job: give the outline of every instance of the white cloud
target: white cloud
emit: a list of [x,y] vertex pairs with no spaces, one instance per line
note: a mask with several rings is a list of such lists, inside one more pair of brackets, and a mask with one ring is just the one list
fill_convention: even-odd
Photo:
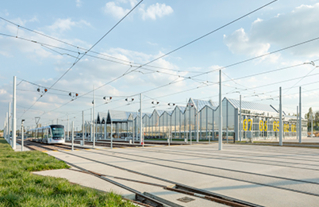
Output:
[[152,46],[158,46],[158,44],[156,43],[152,43],[154,42],[147,41],[147,45],[148,44]]
[[164,4],[161,4],[157,3],[150,6],[149,6],[145,11],[143,7],[139,9],[142,14],[142,18],[143,20],[150,19],[155,20],[162,17],[170,14],[173,13],[173,9],[171,7]]
[[123,7],[117,6],[115,2],[110,2],[106,3],[106,4],[104,8],[104,12],[108,14],[110,14],[117,18],[121,18],[130,11],[128,10],[130,9],[124,9]]
[[245,54],[251,56],[258,56],[264,54],[268,51],[270,47],[270,43],[264,43],[252,40],[244,30],[243,28],[237,30],[229,36],[224,35],[224,40],[226,44],[231,51],[236,54]]
[[[319,3],[309,6],[311,5],[301,5],[289,13],[285,14],[281,14],[266,20],[257,19],[253,22],[249,32],[245,32],[242,28],[237,30],[230,35],[224,37],[224,42],[233,53],[238,54],[243,54],[251,56],[256,56],[270,51],[270,47],[279,48],[286,47],[297,43],[315,38],[319,36],[319,14]],[[288,52],[295,56],[318,57],[319,55],[319,41],[314,41],[314,42],[288,50]]]
[[0,94],[6,94],[8,92],[4,89],[0,89]]
[[82,1],[80,0],[76,0],[76,5],[77,7],[81,7],[82,5]]
[[84,20],[81,20],[77,22],[75,21],[73,21],[69,18],[65,19],[58,19],[50,26],[48,26],[49,30],[51,30],[53,32],[63,32],[69,30],[73,27],[75,26],[79,27],[84,26],[90,26],[90,23]]
[[[173,9],[169,6],[165,4],[156,3],[145,8],[145,4],[141,4],[139,9],[138,10],[139,14],[141,15],[143,20],[152,19],[152,20],[156,20],[157,18],[161,18],[170,14],[173,13]],[[103,11],[107,14],[110,14],[116,18],[121,18],[129,12],[131,8],[132,8],[137,4],[137,0],[118,0],[116,1],[109,2],[103,7]],[[125,8],[119,5],[123,4],[125,5],[129,3],[130,4],[130,8]]]

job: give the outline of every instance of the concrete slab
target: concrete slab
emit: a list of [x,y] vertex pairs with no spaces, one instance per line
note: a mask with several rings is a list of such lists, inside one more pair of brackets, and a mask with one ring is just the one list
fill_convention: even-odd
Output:
[[[87,158],[103,162],[139,172],[206,190],[265,206],[316,206],[319,202],[319,196],[314,195],[319,192],[318,188],[319,184],[319,178],[317,170],[304,169],[301,166],[311,166],[316,169],[319,164],[315,158],[319,151],[305,148],[300,148],[297,150],[284,148],[259,146],[225,145],[223,151],[217,151],[217,144],[205,145],[198,145],[189,146],[176,146],[156,148],[138,148],[87,150],[83,150],[71,152],[47,152],[50,154],[68,162],[72,162],[85,168],[99,173],[158,183],[167,183],[157,179],[135,174],[124,170],[96,163],[85,159]],[[137,189],[148,192],[155,193],[164,197],[171,195],[161,189],[157,189],[137,183],[133,183],[128,181],[119,181],[122,183]],[[283,162],[285,161],[290,162],[290,166],[279,166],[274,164]],[[297,182],[292,180],[282,179],[280,177],[285,178],[302,180],[304,182]],[[298,160],[300,168],[294,167],[297,158]],[[256,162],[249,162],[249,158],[257,158]],[[258,175],[251,175],[248,173],[256,173],[263,174],[268,176]],[[237,157],[239,160],[230,160],[229,157]],[[216,158],[228,158],[226,159],[211,159],[212,155]],[[269,178],[269,176],[276,176],[280,178]],[[224,169],[209,168],[211,167],[226,168]],[[167,160],[160,160],[155,158],[165,159]],[[195,166],[199,164],[205,166]],[[82,156],[83,158],[75,157]],[[175,198],[169,198],[175,200]]]
[[[13,151],[17,151],[17,152],[21,151],[21,145],[17,143],[16,145],[16,149]],[[23,149],[23,151],[30,151],[30,149],[24,146]]]
[[[146,185],[141,183],[124,180],[117,178],[124,178],[167,186],[172,184],[165,182],[161,181],[125,171],[116,169],[116,168],[103,165],[91,162],[84,161],[81,159],[71,156],[65,154],[60,152],[55,152],[49,151],[48,154],[55,156],[60,159],[64,159],[65,161],[73,163],[86,169],[89,169],[95,172],[107,174],[107,178],[111,179],[121,184],[137,190],[142,193],[147,192],[180,205],[185,206],[193,207],[198,206],[224,206],[224,205],[206,200],[196,197],[187,195],[187,197],[192,198],[192,202],[185,203],[178,200],[179,199],[185,197],[186,195],[178,193],[171,191],[167,191],[160,187],[155,187],[151,185]],[[124,196],[130,197],[130,192],[125,190],[121,190],[118,186],[111,184],[94,176],[89,175],[78,172],[67,170],[53,170],[49,171],[36,172],[35,174],[43,175],[66,178],[71,182],[105,191],[112,191]]]
[[[75,147],[80,147],[89,149],[93,149],[93,146],[91,145],[85,145],[87,144],[82,145],[78,144],[74,144]],[[103,149],[106,147],[96,146],[95,145],[94,149]],[[64,145],[71,146],[72,146],[72,143],[64,143]]]
[[113,192],[126,196],[130,196],[132,193],[108,182],[91,175],[67,169],[59,169],[57,170],[52,170],[36,172],[33,172],[33,174],[45,176],[64,178],[70,181],[70,182],[78,184],[84,186],[97,189],[103,191],[109,192]]

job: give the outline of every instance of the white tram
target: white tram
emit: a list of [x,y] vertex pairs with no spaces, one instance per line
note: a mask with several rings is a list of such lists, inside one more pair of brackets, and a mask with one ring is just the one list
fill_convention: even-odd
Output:
[[29,130],[27,133],[27,137],[32,139],[34,141],[50,144],[52,144],[65,143],[64,132],[64,126],[62,125],[48,125],[50,126],[46,126]]

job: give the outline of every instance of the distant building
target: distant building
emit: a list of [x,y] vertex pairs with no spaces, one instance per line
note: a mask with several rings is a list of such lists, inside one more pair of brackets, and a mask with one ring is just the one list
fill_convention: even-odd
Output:
[[[146,139],[166,139],[170,137],[174,139],[211,140],[217,140],[219,135],[219,106],[215,104],[210,100],[209,101],[194,99],[190,98],[186,106],[175,106],[171,111],[155,110],[151,113],[143,113],[142,119],[143,121],[143,134]],[[235,140],[237,141],[254,139],[252,140],[279,139],[279,112],[274,106],[265,104],[255,103],[244,101],[241,102],[241,117],[239,107],[240,105],[239,100],[224,98],[222,101],[222,117],[223,139]],[[132,138],[133,136],[138,139],[140,132],[140,122],[139,113],[135,112],[128,112],[122,111],[110,110],[106,113],[99,113],[95,122],[97,124],[96,131],[98,137],[104,138],[104,130],[106,130],[106,138],[110,138],[111,134],[111,122],[112,124],[112,134],[113,138]],[[283,121],[284,139],[292,138],[296,138],[299,127],[296,116],[288,116],[283,113]],[[307,121],[302,118],[302,136],[306,136],[307,128]],[[91,131],[88,123],[87,126],[87,132]]]

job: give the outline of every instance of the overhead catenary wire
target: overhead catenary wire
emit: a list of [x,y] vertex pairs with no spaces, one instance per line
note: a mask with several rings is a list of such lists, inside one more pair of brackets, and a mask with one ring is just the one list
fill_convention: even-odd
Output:
[[169,52],[162,55],[144,64],[143,64],[136,69],[138,69],[149,64],[154,62],[175,52],[202,39],[224,28],[246,17],[272,4],[278,0],[274,0],[256,9],[241,16],[211,31],[189,42],[183,45],[178,47],[179,48],[174,49]]
[[[74,58],[78,58],[77,57],[68,53],[63,53],[56,50],[54,50],[57,49],[61,50],[78,54],[82,54],[82,52],[77,51],[49,44],[34,40],[7,34],[1,33],[0,34],[2,36],[3,36],[21,40],[29,42],[35,44],[37,44],[54,52],[62,56],[66,55]],[[90,51],[90,52],[99,55],[97,56],[96,56],[88,54],[85,55],[97,59],[109,61],[110,62],[130,66],[128,65],[132,65],[132,67],[137,67],[141,65],[141,63],[134,62],[130,60],[126,60],[114,57],[106,54],[102,52],[96,52]],[[166,68],[159,66],[152,65],[148,65],[143,67],[143,69],[152,68],[158,68],[158,70],[152,70],[152,71],[157,72],[162,72],[160,70],[168,70],[180,73],[203,73],[199,71],[185,70],[178,70],[171,68]],[[103,56],[111,58],[113,58],[111,59],[108,59],[100,56]],[[121,61],[111,60],[114,59],[120,60]],[[53,49],[51,48],[55,48],[55,49]]]
[[[307,43],[311,41],[314,41],[315,39],[311,40],[309,40],[303,43],[299,43],[295,45],[290,46],[273,52],[267,53],[257,57],[252,58],[239,62],[235,63],[231,65],[220,68],[221,69],[226,69],[224,68],[230,67],[246,62],[259,58],[264,57],[264,56],[272,54],[287,49]],[[169,83],[165,85],[151,89],[147,91],[144,91],[144,93],[147,92],[154,90],[170,85],[184,80],[185,78],[183,80],[175,81]],[[205,74],[210,73],[217,70],[213,70],[214,71],[208,71],[191,77],[187,77],[187,79],[191,79],[191,78],[199,76]],[[262,8],[263,7],[261,7],[257,9],[252,12],[258,11],[257,10]],[[275,1],[271,2],[272,3]],[[148,64],[150,63],[145,63]],[[264,4],[263,8],[264,6],[265,6]]]
[[[173,50],[154,59],[138,67],[140,68],[151,63],[156,61],[177,51],[197,41],[206,37],[240,20],[264,8],[272,4],[278,0],[274,0],[260,7],[241,16],[213,30],[181,46]],[[144,0],[142,0],[132,8],[113,28],[111,28],[109,32],[104,35],[100,40],[89,49],[85,52],[83,56],[87,53],[100,41],[111,31],[127,16]],[[27,30],[47,37],[63,43],[71,46],[80,48],[72,44],[70,44],[64,41],[62,41],[47,35],[43,35],[42,33],[31,30],[25,27],[21,27]],[[20,25],[14,23],[2,17],[0,17],[3,20],[10,23],[20,27]],[[62,77],[64,76],[63,74]],[[55,85],[54,83],[53,86]]]
[[[101,41],[115,28],[133,11],[143,2],[143,0],[139,0],[141,1],[139,2],[125,15],[107,32],[94,44],[84,53],[83,54],[81,57],[77,58],[75,62],[57,79],[49,88],[50,89],[54,86],[70,71],[85,55],[92,49]],[[25,111],[21,117],[38,102],[42,96],[40,96],[28,109],[27,111]]]
[[84,52],[82,56],[77,59],[72,65],[72,66],[63,73],[50,87],[51,88],[55,85],[71,70],[86,54],[91,50],[100,42],[115,28],[133,11],[144,1],[142,0],[136,4],[127,14],[123,17],[108,31],[94,44],[85,52]]
[[[124,105],[122,105],[114,107],[108,110],[112,110],[123,107],[123,106],[128,105],[126,104]],[[159,97],[153,97],[145,96],[149,98],[148,100],[151,100],[161,98]],[[310,92],[316,90],[318,90],[318,88],[314,89],[304,91],[306,92]],[[293,93],[291,94],[283,95],[285,96],[294,95],[299,93]],[[145,108],[148,109],[152,109],[155,107],[153,106],[151,107]],[[106,104],[102,104],[96,107],[97,108],[101,106],[105,105]],[[306,84],[301,85],[301,86],[308,85],[309,85],[308,83]],[[75,114],[80,112],[74,112],[71,114]],[[137,104],[137,102],[133,103],[130,104]],[[157,106],[160,107],[164,104]],[[119,101],[123,99],[121,99],[116,100]],[[254,101],[259,101],[260,99],[256,100]],[[178,104],[177,101],[176,104]],[[216,97],[218,96],[217,94]],[[210,96],[213,97],[215,96]],[[91,108],[87,109],[88,110]],[[180,103],[182,103],[181,101]],[[159,110],[161,110],[160,108]]]
[[[223,82],[229,82],[231,81],[243,79],[255,76],[264,74],[269,73],[280,71],[293,68],[296,67],[298,67],[306,64],[302,63],[299,63],[301,64],[296,64],[291,66],[287,66],[285,67],[272,70],[266,71],[259,73],[254,74],[232,79],[233,80],[227,80]],[[197,87],[185,90],[174,93],[168,94],[158,97],[156,98],[161,98],[169,96],[174,95],[191,91],[196,90],[200,88],[218,84],[218,82],[214,82],[216,83],[207,84],[206,86],[198,87],[197,85]],[[267,85],[265,85],[252,88],[248,89],[250,90],[255,89],[260,87],[264,87],[270,85],[272,84],[265,84]],[[287,80],[284,82],[288,81],[300,79],[299,77],[297,78],[295,78]],[[312,61],[314,62],[319,61],[319,59],[316,59]],[[139,94],[136,95],[126,96],[129,97],[137,96]],[[271,83],[273,84],[277,84],[275,83]],[[278,83],[282,82],[280,81],[281,82],[276,82]],[[105,104],[100,105],[101,106]],[[303,78],[305,77],[300,77]],[[144,93],[146,92],[141,92]],[[163,87],[162,85],[161,87]],[[69,101],[68,103],[70,103]]]
[[[305,44],[315,41],[319,40],[319,36],[315,38],[311,39],[288,46],[274,51],[263,54],[258,56],[241,61],[225,66],[221,67],[217,69],[211,70],[204,72],[203,73],[188,77],[187,79],[191,79],[198,76],[205,75],[210,73],[228,68],[241,64],[251,61],[261,58],[286,50]],[[156,90],[163,87],[178,83],[182,81],[187,80],[185,78],[181,80],[170,81],[169,83],[156,87],[152,89],[149,89],[141,93],[145,93]],[[303,65],[304,63],[300,64],[298,65]],[[265,73],[267,73],[266,71]],[[234,80],[236,80],[235,78]],[[138,92],[137,94],[139,94]]]
[[[272,70],[271,71],[267,71],[251,75],[245,76],[240,78],[232,79],[235,80],[241,79],[243,78],[247,78],[253,76],[259,75],[267,73],[276,72],[274,71],[279,71],[292,68],[294,67],[298,67],[299,66],[304,65],[304,63],[300,64],[298,64],[294,65],[281,68]],[[183,91],[171,94],[165,95],[157,98],[159,98],[165,97],[169,96],[185,92],[198,89],[199,88],[201,87],[197,87],[195,88],[194,88]],[[314,62],[318,61],[318,58],[317,60],[313,60]],[[71,102],[69,102],[63,105],[63,106],[65,105],[69,103]],[[99,106],[101,106],[105,105],[103,104],[101,105]],[[232,81],[233,80],[228,80],[228,81]],[[214,84],[218,84],[216,83],[218,82],[214,83]],[[60,107],[59,108],[63,107],[62,106]],[[291,79],[294,80],[295,80],[295,79]],[[227,82],[227,81],[223,81],[226,82]],[[299,78],[295,78],[297,79]],[[268,83],[267,85],[269,85]]]

